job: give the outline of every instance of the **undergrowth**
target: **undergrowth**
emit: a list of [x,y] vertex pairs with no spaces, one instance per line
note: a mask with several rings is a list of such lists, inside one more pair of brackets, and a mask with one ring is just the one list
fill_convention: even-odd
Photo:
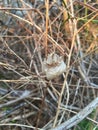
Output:
[[[0,0],[0,130],[14,130],[12,129],[19,130],[29,130],[33,129],[44,130],[52,129],[67,121],[80,112],[92,101],[98,97],[98,0],[91,1],[87,0],[74,0],[76,1],[68,0],[62,0],[64,1],[56,0],[51,1],[47,0]],[[51,54],[55,54],[62,59],[65,64],[66,64],[66,68],[62,74],[56,76],[52,80],[47,79],[47,75],[43,71],[43,64],[45,61],[50,69],[52,67],[51,62],[46,60]],[[72,127],[69,122],[70,130],[86,130],[97,130],[98,120],[98,114],[96,107],[94,111],[91,116],[87,116],[78,124],[74,123]],[[59,65],[59,60],[57,65],[54,59],[55,64],[53,64],[55,67]]]

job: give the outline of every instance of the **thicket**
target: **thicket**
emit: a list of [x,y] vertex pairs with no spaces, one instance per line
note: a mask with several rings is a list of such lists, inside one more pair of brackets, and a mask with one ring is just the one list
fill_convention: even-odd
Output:
[[0,130],[32,130],[30,129],[47,130],[49,129],[54,130],[61,130],[65,129],[74,130],[97,130],[98,120],[98,108],[97,110],[98,102],[98,34],[98,0],[61,0],[63,1],[57,0],[50,1],[48,0],[0,0]]

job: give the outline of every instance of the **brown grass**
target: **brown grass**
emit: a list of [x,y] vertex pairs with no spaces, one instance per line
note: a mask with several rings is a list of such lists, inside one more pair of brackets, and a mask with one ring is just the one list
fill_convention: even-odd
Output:
[[[92,2],[87,1],[83,2],[69,0],[63,0],[61,5],[54,1],[45,0],[45,2],[37,1],[29,1],[32,3],[33,7],[28,3],[21,0],[18,1],[19,6],[15,7],[12,0],[11,0],[8,7],[1,0],[0,11],[0,20],[1,24],[0,28],[0,109],[0,130],[11,129],[16,129],[18,130],[24,128],[28,130],[31,129],[40,129],[47,130],[57,126],[69,119],[74,115],[85,107],[94,99],[98,96],[98,8],[97,10],[98,1]],[[46,75],[43,73],[42,68],[44,58],[47,58],[47,55],[53,53],[53,52],[63,57],[67,67],[65,73],[54,79],[50,81],[46,80]],[[92,120],[97,122],[98,114],[96,111],[96,114]],[[27,91],[31,92],[24,97],[23,98],[23,93],[27,92]],[[22,14],[21,11],[25,11]]]

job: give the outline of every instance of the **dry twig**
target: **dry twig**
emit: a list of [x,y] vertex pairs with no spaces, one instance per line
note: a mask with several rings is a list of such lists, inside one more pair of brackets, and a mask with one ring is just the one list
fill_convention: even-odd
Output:
[[69,121],[66,121],[60,125],[53,129],[50,130],[65,130],[69,129],[74,126],[78,124],[80,122],[86,117],[95,109],[96,109],[96,108],[98,105],[98,98],[95,99],[88,105],[76,115],[68,120]]

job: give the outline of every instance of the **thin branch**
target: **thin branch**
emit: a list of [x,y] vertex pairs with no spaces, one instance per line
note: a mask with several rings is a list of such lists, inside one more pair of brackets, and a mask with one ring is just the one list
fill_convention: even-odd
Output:
[[0,104],[0,108],[11,105],[26,98],[30,95],[30,91],[25,90],[23,94],[18,98],[16,99],[3,104]]
[[55,128],[51,129],[52,130],[67,130],[76,125],[89,115],[95,108],[96,110],[96,108],[98,105],[98,97],[95,99],[88,105],[76,115],[71,118],[67,121],[63,123]]

